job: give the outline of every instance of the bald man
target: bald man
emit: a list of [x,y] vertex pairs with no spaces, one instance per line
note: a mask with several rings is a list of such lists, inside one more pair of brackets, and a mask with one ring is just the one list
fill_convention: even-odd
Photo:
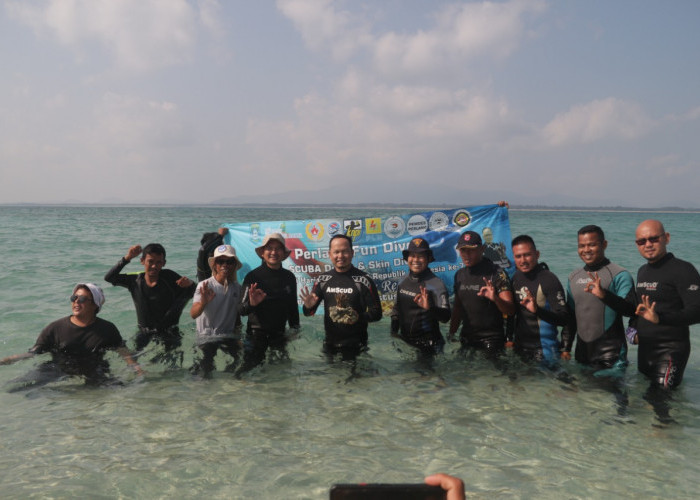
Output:
[[671,237],[659,220],[645,220],[636,229],[635,242],[640,253],[648,262],[638,270],[635,303],[631,303],[601,288],[599,280],[591,282],[589,291],[600,298],[609,306],[626,315],[636,317],[636,336],[633,331],[627,335],[632,343],[639,343],[638,358],[638,370],[652,380],[652,385],[665,389],[672,389],[681,383],[690,352],[689,325],[700,322],[700,276],[693,265],[677,258],[666,250]]

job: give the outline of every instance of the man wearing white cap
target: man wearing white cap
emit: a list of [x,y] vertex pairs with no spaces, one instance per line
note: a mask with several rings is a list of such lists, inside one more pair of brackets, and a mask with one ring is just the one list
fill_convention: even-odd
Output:
[[[282,262],[290,255],[291,250],[287,248],[284,237],[279,233],[272,233],[265,237],[262,245],[256,248],[256,253],[262,260],[261,265],[247,274],[243,283],[243,296],[238,308],[240,315],[248,317],[244,350],[244,362],[237,374],[241,374],[264,362],[269,347],[277,357],[284,359],[288,357],[286,345],[290,337],[296,335],[299,330],[299,313],[297,301],[297,282],[293,273],[282,267]],[[288,323],[290,335],[285,335],[285,328]]]
[[227,366],[227,371],[233,369],[239,356],[240,350],[240,323],[237,307],[241,293],[241,286],[237,281],[236,272],[241,268],[241,264],[236,255],[235,249],[229,245],[220,245],[214,251],[213,256],[207,260],[212,273],[211,277],[199,283],[195,292],[190,313],[191,317],[196,320],[197,333],[196,338],[196,346],[204,353],[200,365],[204,377],[209,378],[214,368],[214,360],[217,350],[221,350],[234,358],[234,362]]
[[116,350],[137,373],[142,374],[141,368],[131,357],[118,330],[114,324],[96,316],[104,303],[104,295],[100,287],[92,283],[79,283],[74,288],[70,298],[72,314],[53,322],[44,328],[33,346],[28,352],[6,357],[0,360],[0,364],[9,364],[47,352],[52,353],[52,360],[41,364],[36,372],[15,381],[25,382],[24,386],[39,386],[66,376],[72,375],[85,377],[86,383],[93,384],[103,382],[109,378],[109,364],[104,358],[105,350]]

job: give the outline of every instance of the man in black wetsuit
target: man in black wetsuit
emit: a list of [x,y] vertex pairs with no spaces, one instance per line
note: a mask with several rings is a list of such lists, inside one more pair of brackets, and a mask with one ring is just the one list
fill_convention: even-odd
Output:
[[220,227],[217,232],[210,232],[204,233],[200,241],[201,246],[198,252],[197,261],[197,280],[200,282],[210,278],[213,273],[209,264],[209,260],[213,255],[215,249],[224,243],[224,238],[228,233],[228,229],[224,227]]
[[[172,270],[164,269],[166,252],[162,245],[152,242],[143,249],[138,245],[131,246],[125,256],[105,275],[104,279],[113,285],[125,287],[130,291],[136,310],[139,330],[135,339],[135,347],[137,354],[147,346],[152,340],[164,346],[165,352],[164,356],[157,356],[153,361],[162,359],[174,365],[178,357],[181,365],[182,360],[182,351],[177,352],[181,344],[181,333],[178,326],[182,310],[194,294],[197,285],[188,278],[181,276]],[[120,271],[138,254],[145,271],[134,274],[121,274]]]
[[9,356],[0,360],[0,365],[4,365],[45,353],[51,353],[53,359],[42,364],[28,375],[13,380],[22,384],[13,390],[40,386],[67,376],[83,376],[87,384],[98,384],[109,380],[109,364],[104,358],[106,350],[115,350],[139,375],[144,373],[124,345],[124,341],[115,325],[96,316],[104,304],[104,295],[100,287],[92,283],[80,283],[75,286],[71,298],[71,315],[53,322],[44,328],[31,349],[25,353]]
[[466,231],[459,238],[456,248],[459,252],[465,267],[456,272],[454,282],[454,304],[450,325],[449,336],[452,340],[461,322],[462,326],[460,337],[463,351],[474,349],[482,350],[490,357],[498,357],[504,350],[505,343],[504,322],[504,315],[511,315],[516,312],[511,283],[505,271],[484,256],[485,249],[479,234],[473,231]]
[[666,250],[671,235],[666,232],[662,223],[657,220],[645,220],[636,229],[636,244],[641,255],[648,263],[640,267],[637,278],[636,295],[625,300],[598,280],[591,286],[591,292],[602,299],[604,303],[627,315],[636,317],[636,337],[632,331],[629,336],[630,343],[639,343],[638,356],[638,370],[651,380],[652,386],[662,389],[673,389],[681,383],[690,352],[689,326],[700,322],[700,275],[692,264],[677,258]]
[[323,350],[329,360],[340,354],[343,360],[354,360],[362,352],[367,351],[368,335],[368,323],[380,320],[382,316],[382,309],[376,286],[369,276],[352,265],[353,251],[351,238],[345,235],[336,235],[329,241],[329,256],[334,269],[317,277],[316,282],[310,292],[305,286],[301,293],[304,316],[313,316],[321,301],[324,301],[324,317],[325,335]]
[[[263,362],[268,348],[280,359],[288,358],[286,347],[288,340],[299,333],[299,313],[297,299],[297,282],[293,273],[282,267],[282,262],[292,253],[286,246],[284,237],[277,232],[266,236],[262,245],[256,248],[256,252],[262,260],[261,265],[247,274],[243,283],[243,293],[238,308],[240,315],[248,317],[244,350],[244,362],[237,372],[238,376]],[[285,334],[285,326],[289,324],[289,336]]]
[[446,323],[451,315],[448,292],[443,282],[428,268],[428,264],[434,260],[432,252],[427,241],[421,238],[415,238],[410,241],[408,248],[403,251],[403,258],[408,262],[409,274],[398,284],[396,301],[391,313],[391,334],[417,349],[420,358],[430,358],[442,352],[445,342],[440,330],[439,322]]
[[529,235],[519,235],[511,241],[516,270],[512,279],[514,291],[519,301],[517,310],[514,337],[514,350],[526,361],[532,360],[541,362],[550,367],[556,366],[560,357],[567,359],[571,357],[561,351],[558,328],[566,325],[569,320],[569,312],[566,305],[564,289],[555,274],[549,271],[547,265],[538,261],[540,253],[536,248],[534,240]]

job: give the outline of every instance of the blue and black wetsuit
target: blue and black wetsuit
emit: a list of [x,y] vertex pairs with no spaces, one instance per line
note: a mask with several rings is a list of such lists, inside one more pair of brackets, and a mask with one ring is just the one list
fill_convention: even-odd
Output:
[[[556,275],[548,270],[547,264],[541,263],[527,274],[517,270],[513,276],[513,287],[518,301],[514,337],[514,349],[525,360],[543,361],[548,364],[555,363],[560,357],[561,347],[558,328],[567,325],[571,316],[566,303],[564,289]],[[528,289],[537,304],[536,313],[532,313],[519,303],[525,298]]]

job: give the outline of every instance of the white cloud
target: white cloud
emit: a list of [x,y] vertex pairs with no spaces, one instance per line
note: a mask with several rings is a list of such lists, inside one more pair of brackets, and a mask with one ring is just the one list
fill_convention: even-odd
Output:
[[[112,55],[119,67],[135,70],[146,70],[182,63],[190,59],[197,34],[197,12],[186,0],[51,0],[39,3],[14,1],[7,4],[8,11],[11,16],[31,26],[39,33],[48,33],[64,45],[72,48],[80,59],[95,44]],[[215,8],[214,2],[205,0],[202,4],[202,20],[211,26],[211,13]]]
[[547,144],[554,146],[579,143],[586,144],[608,139],[621,139],[630,140],[638,138],[648,133],[654,126],[654,122],[638,104],[614,98],[608,98],[572,107],[567,111],[558,115],[544,127],[543,132],[544,139]]

